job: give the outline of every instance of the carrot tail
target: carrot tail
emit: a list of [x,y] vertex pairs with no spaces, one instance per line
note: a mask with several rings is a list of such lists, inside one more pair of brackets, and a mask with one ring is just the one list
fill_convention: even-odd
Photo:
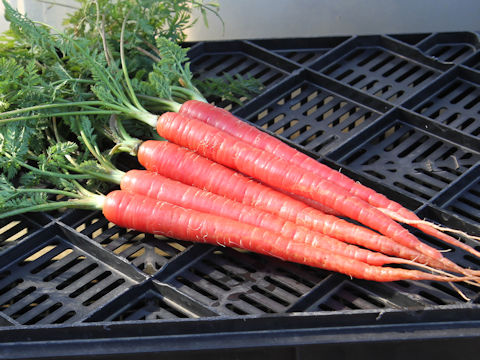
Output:
[[449,244],[462,249],[477,257],[480,257],[480,252],[468,245],[444,233],[444,231],[455,233],[476,240],[480,240],[480,237],[471,236],[462,231],[439,226],[433,223],[420,219],[413,213],[405,213],[401,214],[395,213],[387,209],[381,209],[380,210],[396,221],[410,225],[417,228],[427,234],[437,238]]

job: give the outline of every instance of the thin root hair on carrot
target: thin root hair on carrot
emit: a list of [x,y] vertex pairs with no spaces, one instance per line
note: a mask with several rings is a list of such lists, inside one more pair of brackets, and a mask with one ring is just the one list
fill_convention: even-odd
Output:
[[[445,233],[448,232],[453,233],[476,241],[480,241],[480,237],[470,235],[465,232],[461,230],[446,227],[435,224],[426,220],[415,220],[407,219],[404,217],[387,209],[381,208],[377,208],[382,212],[396,221],[402,223],[413,226],[415,226],[420,230],[431,236],[433,236],[451,245],[455,246],[464,250],[470,253],[475,256],[480,258],[480,251],[478,251],[472,247],[453,237]],[[429,229],[437,230],[439,233],[432,233]]]

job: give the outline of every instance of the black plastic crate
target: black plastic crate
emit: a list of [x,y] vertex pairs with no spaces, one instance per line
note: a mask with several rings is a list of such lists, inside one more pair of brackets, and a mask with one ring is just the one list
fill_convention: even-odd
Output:
[[16,216],[6,219],[0,221],[0,253],[12,246],[14,246],[22,241],[26,237],[33,232],[41,228],[49,221],[42,216],[34,218],[35,217],[30,218],[29,216]]
[[[429,281],[415,282],[374,283],[241,251],[199,244],[193,244],[119,228],[105,220],[100,212],[72,211],[20,216],[0,222],[0,357],[7,359],[175,358],[258,359],[268,357],[283,359],[314,359],[321,355],[344,358],[403,357],[415,352],[422,356],[475,358],[480,334],[480,290],[468,284],[456,284],[469,301],[462,297],[453,286]],[[264,85],[260,94],[239,104],[212,98],[208,100],[234,112],[239,117],[416,211],[420,217],[480,236],[480,140],[479,41],[476,32],[440,33],[214,42],[189,43],[194,75],[200,78],[229,74],[254,77]],[[480,269],[480,260],[412,229],[422,240],[444,252],[447,257],[467,267]],[[479,244],[467,238],[460,239],[480,249]]]
[[142,276],[129,267],[121,266],[117,259],[108,256],[94,247],[82,237],[68,229],[56,224],[51,224],[28,238],[16,247],[11,248],[3,254],[0,264],[0,310],[12,323],[25,325],[70,323],[84,320],[93,310],[106,303],[134,284],[143,280]]
[[457,197],[452,202],[447,205],[447,209],[452,212],[461,216],[476,224],[480,224],[480,211],[479,207],[480,201],[480,182],[476,182]]
[[464,65],[474,70],[480,70],[480,51],[477,51],[476,53],[469,58],[464,62]]
[[266,260],[265,257],[250,253],[241,252],[233,249],[218,249],[214,248],[175,272],[169,270],[167,274],[159,273],[157,278],[200,302],[217,313],[223,315],[238,315],[284,313],[303,296],[320,283],[333,275],[320,269],[314,269],[271,259]]

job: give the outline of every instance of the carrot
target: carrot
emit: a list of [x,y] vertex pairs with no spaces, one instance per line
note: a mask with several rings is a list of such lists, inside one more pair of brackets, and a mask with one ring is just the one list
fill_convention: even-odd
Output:
[[442,254],[437,250],[423,243],[401,226],[389,217],[359,198],[352,196],[345,190],[334,183],[318,177],[295,166],[289,162],[263,150],[254,147],[228,134],[209,125],[173,112],[168,112],[158,117],[156,127],[158,134],[168,140],[190,149],[214,161],[237,170],[269,185],[298,195],[307,197],[319,202],[334,210],[379,232],[410,248],[414,248],[424,254],[437,259],[442,258]]
[[228,168],[203,157],[185,148],[169,142],[149,140],[144,142],[138,149],[137,157],[141,165],[164,176],[211,192],[274,214],[280,217],[342,241],[360,246],[389,255],[423,263],[441,269],[462,272],[461,268],[444,257],[440,260],[436,260],[423,255],[415,249],[411,249],[395,242],[389,238],[378,234],[368,229],[327,214],[312,208],[303,203]]
[[292,240],[328,250],[343,256],[348,257],[373,265],[381,266],[387,264],[405,264],[414,265],[414,262],[403,259],[390,257],[380,253],[350,245],[328,236],[318,233],[268,212],[253,207],[180,182],[163,176],[157,173],[143,170],[130,170],[121,178],[120,189],[198,211],[225,217],[234,220],[269,230]]
[[451,229],[441,227],[420,219],[416,214],[372,189],[357,182],[289,146],[278,139],[242,121],[229,112],[203,101],[189,100],[182,104],[179,113],[199,120],[224,131],[256,147],[289,161],[293,164],[322,178],[333,182],[357,197],[377,208],[395,220],[415,227],[427,234],[435,237],[445,242],[463,249],[479,257],[480,252],[441,231],[452,231],[468,237],[468,234]]
[[103,204],[103,214],[110,221],[122,227],[129,228],[144,232],[172,237],[181,240],[239,248],[257,253],[271,256],[281,259],[341,273],[356,278],[384,282],[404,280],[463,281],[467,278],[443,275],[437,275],[415,270],[374,266],[317,248],[293,241],[267,230],[218,216],[184,208],[141,195],[120,190],[111,192],[107,195]]

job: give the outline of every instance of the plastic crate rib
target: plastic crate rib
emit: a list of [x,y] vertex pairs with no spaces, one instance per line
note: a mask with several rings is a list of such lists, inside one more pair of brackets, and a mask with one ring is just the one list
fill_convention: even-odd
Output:
[[448,205],[448,209],[454,213],[459,215],[468,219],[476,224],[480,224],[480,182],[476,182],[473,186],[469,188],[463,193],[459,194],[460,195],[455,201]]
[[473,70],[479,71],[480,69],[480,51],[477,51],[477,52],[466,60],[463,64]]
[[26,237],[33,232],[41,228],[44,224],[46,219],[42,218],[40,219],[40,223],[31,220],[27,217],[23,216],[17,216],[6,219],[0,221],[0,253],[12,246],[14,246],[20,242]]
[[342,43],[343,41],[348,40],[348,37],[330,37],[328,38],[321,38],[311,39],[307,38],[303,39],[280,39],[258,40],[254,41],[254,43],[275,53],[299,64],[307,66],[319,59],[322,56],[329,51]]
[[[362,359],[374,356],[400,356],[427,351],[437,358],[476,358],[480,331],[480,289],[473,284],[406,281],[375,283],[234,249],[185,242],[124,229],[108,222],[100,212],[71,210],[17,216],[0,221],[0,357],[5,359],[70,358],[140,359],[167,358],[263,359],[267,355],[280,360],[349,355]],[[480,236],[480,45],[478,33],[452,32],[319,38],[218,41],[188,44],[192,71],[197,79],[224,76],[254,78],[261,84],[260,94],[235,102],[210,96],[208,100],[277,138],[414,210],[420,218]],[[464,267],[480,270],[480,260],[406,225],[408,230]],[[480,250],[478,242],[455,233],[459,239]],[[128,169],[132,160],[127,157],[121,165]]]

